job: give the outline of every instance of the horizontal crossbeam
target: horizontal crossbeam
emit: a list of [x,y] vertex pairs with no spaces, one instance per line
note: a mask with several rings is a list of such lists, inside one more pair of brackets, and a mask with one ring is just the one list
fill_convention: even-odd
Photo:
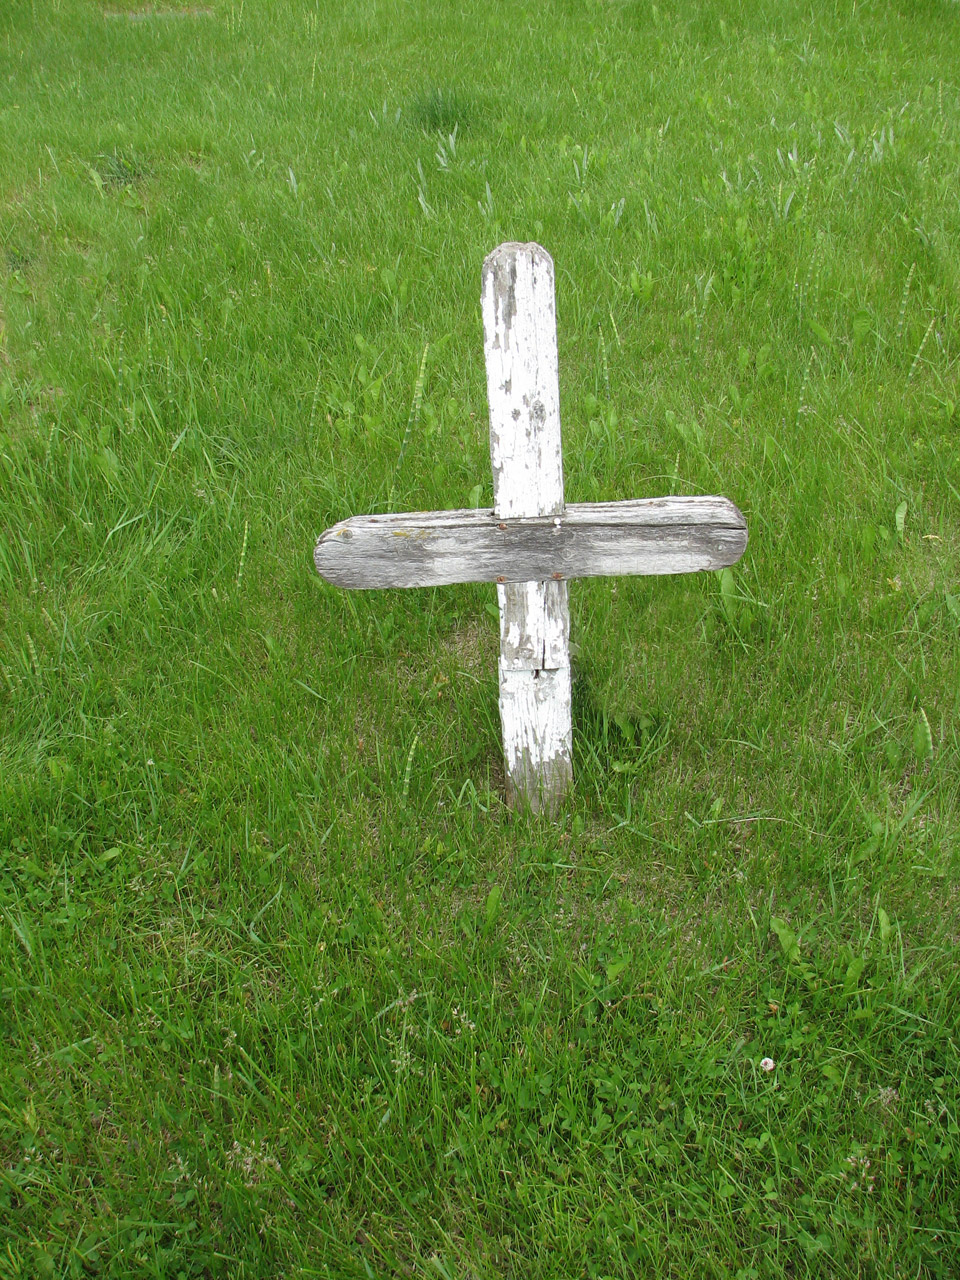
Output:
[[492,510],[453,510],[436,512],[354,516],[323,532],[313,555],[319,575],[336,586],[359,589],[419,587],[471,582],[529,582],[599,576],[672,574],[724,568],[739,559],[747,544],[746,521],[736,506],[724,497],[671,497],[590,504],[570,504],[557,516],[498,519]]

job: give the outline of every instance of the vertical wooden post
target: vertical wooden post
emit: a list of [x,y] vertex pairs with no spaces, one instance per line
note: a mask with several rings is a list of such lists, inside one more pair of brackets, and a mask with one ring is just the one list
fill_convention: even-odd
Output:
[[[502,519],[558,515],[564,511],[553,260],[540,245],[508,243],[497,248],[483,263],[482,301],[495,515]],[[551,812],[572,783],[572,744],[568,588],[565,580],[498,585],[501,645],[499,668],[501,716],[507,778],[508,803]]]

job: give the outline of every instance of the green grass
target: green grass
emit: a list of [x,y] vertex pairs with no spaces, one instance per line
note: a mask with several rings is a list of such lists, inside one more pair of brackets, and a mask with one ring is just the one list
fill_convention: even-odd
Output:
[[[949,0],[845,3],[415,0],[187,5],[12,0],[0,26],[0,1276],[671,1277],[953,1277],[959,1268],[960,857],[960,204],[960,8]],[[502,803],[493,589],[344,594],[313,573],[312,542],[328,524],[356,512],[491,502],[479,297],[482,257],[504,239],[540,240],[556,259],[566,488],[570,500],[722,492],[747,514],[750,548],[723,576],[574,583],[577,788],[554,824],[510,816]]]

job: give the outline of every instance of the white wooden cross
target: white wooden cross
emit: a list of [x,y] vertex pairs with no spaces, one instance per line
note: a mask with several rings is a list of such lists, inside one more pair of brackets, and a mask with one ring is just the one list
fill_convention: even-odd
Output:
[[745,519],[732,503],[721,497],[680,497],[565,505],[563,490],[553,261],[539,244],[505,243],[486,258],[482,275],[482,304],[494,494],[494,509],[354,516],[323,532],[315,549],[315,566],[326,581],[348,588],[418,587],[477,581],[497,583],[500,618],[500,705],[509,803],[552,812],[573,781],[568,579],[587,576],[671,574],[723,568],[740,558],[748,541]]

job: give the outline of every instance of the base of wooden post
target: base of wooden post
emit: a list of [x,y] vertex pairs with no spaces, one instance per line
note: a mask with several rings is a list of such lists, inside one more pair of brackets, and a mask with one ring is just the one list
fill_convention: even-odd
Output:
[[512,809],[553,813],[572,783],[572,739],[568,583],[552,581],[512,583],[497,586],[500,621],[499,697],[507,784],[507,801]]
[[560,669],[533,671],[500,670],[500,710],[506,756],[506,797],[511,809],[553,814],[572,785],[571,671],[569,666]]

